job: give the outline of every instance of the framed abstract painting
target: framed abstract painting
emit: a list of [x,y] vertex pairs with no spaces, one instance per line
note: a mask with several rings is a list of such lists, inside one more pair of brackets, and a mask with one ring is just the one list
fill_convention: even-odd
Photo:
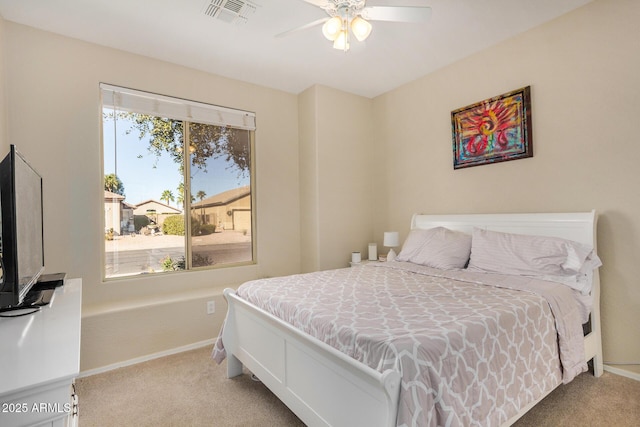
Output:
[[524,158],[533,157],[530,85],[456,110],[451,112],[454,162],[455,169]]

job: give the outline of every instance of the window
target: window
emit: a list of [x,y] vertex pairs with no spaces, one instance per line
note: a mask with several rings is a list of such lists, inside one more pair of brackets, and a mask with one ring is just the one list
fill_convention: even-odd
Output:
[[251,263],[255,260],[255,230],[252,158],[256,115],[252,113],[102,84],[103,169],[104,173],[104,277],[108,279],[117,277],[182,270],[193,270]]

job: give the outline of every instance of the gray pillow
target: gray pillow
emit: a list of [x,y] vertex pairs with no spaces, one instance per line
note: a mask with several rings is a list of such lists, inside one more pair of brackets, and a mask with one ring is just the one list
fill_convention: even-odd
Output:
[[464,268],[469,259],[471,248],[471,236],[461,232],[451,230],[444,227],[436,227],[429,229],[415,229],[411,231],[404,244],[400,253],[396,258],[397,261],[404,261],[435,268],[450,270]]

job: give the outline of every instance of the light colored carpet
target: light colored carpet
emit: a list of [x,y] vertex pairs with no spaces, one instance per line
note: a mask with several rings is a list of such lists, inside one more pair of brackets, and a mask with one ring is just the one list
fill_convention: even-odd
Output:
[[248,374],[232,379],[226,379],[226,362],[218,366],[211,358],[211,346],[165,357],[76,380],[76,389],[79,400],[79,423],[81,427],[134,426],[305,426],[302,422],[261,383],[253,381]]
[[[252,381],[249,375],[226,380],[226,364],[218,365],[210,358],[211,348],[205,347],[77,380],[76,385],[79,401],[79,423],[81,427],[100,426],[267,426],[303,426],[304,424],[261,383]],[[590,373],[582,374],[571,383],[556,390],[514,425],[518,427],[567,426],[597,426],[634,427],[640,425],[640,382],[606,372],[601,378],[594,378]]]

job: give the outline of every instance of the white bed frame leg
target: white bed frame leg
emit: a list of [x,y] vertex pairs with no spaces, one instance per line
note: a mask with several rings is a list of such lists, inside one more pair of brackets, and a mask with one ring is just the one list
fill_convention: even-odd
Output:
[[600,330],[599,311],[595,306],[591,314],[591,324],[592,330],[585,338],[585,355],[587,361],[593,359],[593,373],[595,377],[600,377],[604,371],[602,346]]
[[243,363],[232,354],[227,354],[227,378],[232,378],[243,374]]
[[[604,365],[601,330],[600,295],[601,289],[599,271],[597,268],[593,274],[593,281],[591,293],[593,298],[593,305],[590,318],[591,324],[591,332],[585,338],[585,350],[586,360],[593,359],[593,368],[595,377],[600,377],[604,372]],[[597,248],[596,239],[596,230],[597,216],[593,210],[594,221],[593,219],[594,248]]]
[[604,366],[602,358],[602,355],[598,356],[593,357],[594,370],[594,376],[596,377],[600,377],[604,372]]

